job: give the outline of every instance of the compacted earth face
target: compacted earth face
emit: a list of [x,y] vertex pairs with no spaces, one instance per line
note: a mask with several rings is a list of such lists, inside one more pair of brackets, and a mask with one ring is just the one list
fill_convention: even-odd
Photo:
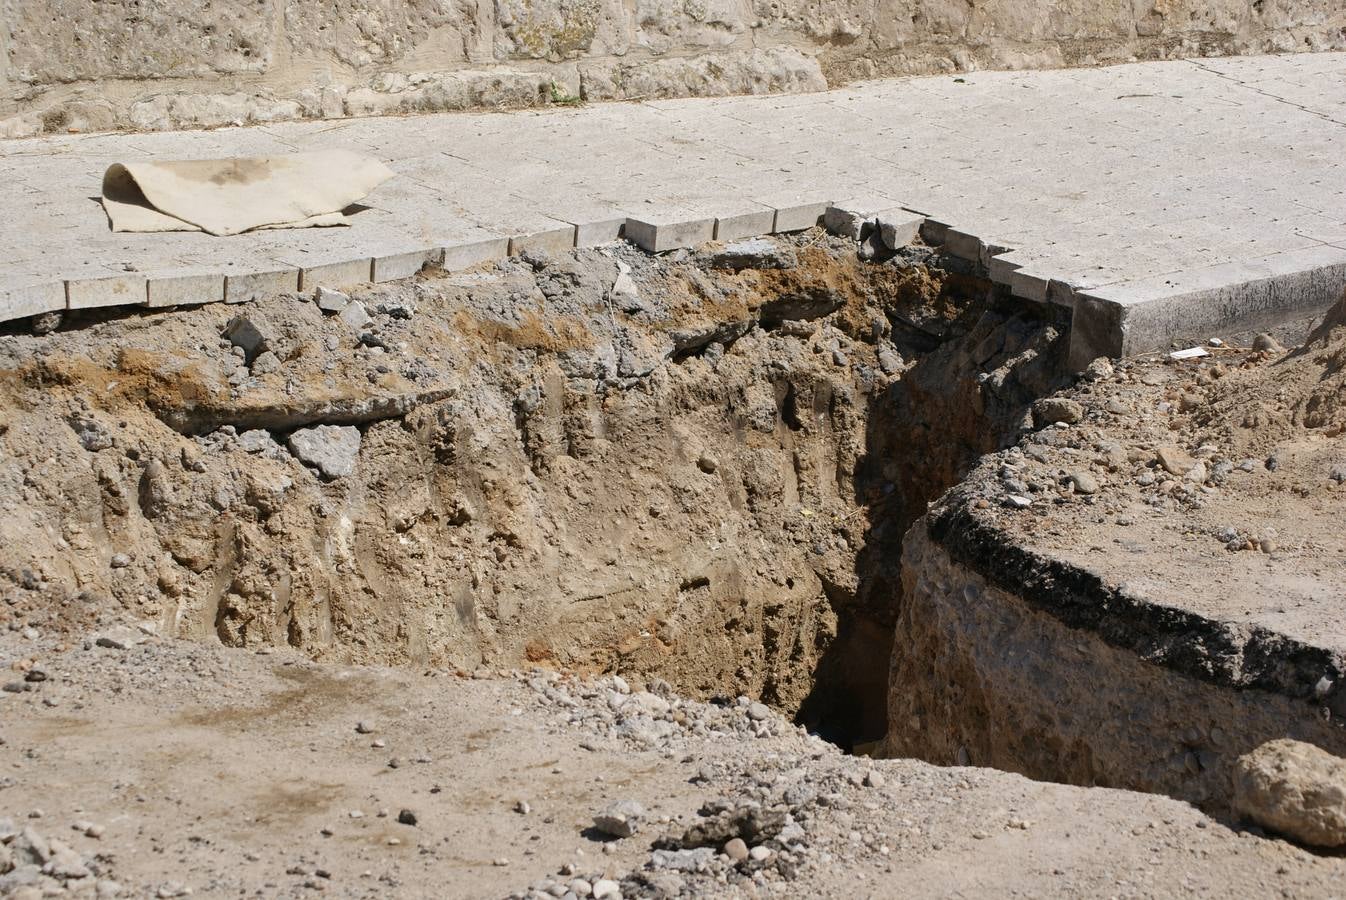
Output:
[[[70,321],[54,333],[0,335],[0,763],[0,891],[149,895],[502,896],[848,895],[1277,893],[1330,896],[1342,865],[1238,825],[1228,813],[1232,759],[1269,737],[1296,736],[1339,752],[1337,684],[1343,669],[1327,618],[1343,546],[1322,527],[1340,512],[1335,394],[1337,331],[1294,353],[1220,350],[1199,363],[1097,362],[1066,394],[1065,330],[1052,313],[1000,297],[974,267],[923,245],[895,250],[813,232],[652,256],[621,244],[340,292]],[[1181,799],[1045,784],[975,766],[994,766],[1042,779],[1167,793]],[[1200,588],[1173,577],[1201,565]]]

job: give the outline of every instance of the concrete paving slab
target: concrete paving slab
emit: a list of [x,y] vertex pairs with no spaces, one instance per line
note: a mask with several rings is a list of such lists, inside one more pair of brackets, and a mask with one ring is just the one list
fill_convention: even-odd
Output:
[[225,297],[225,276],[221,271],[197,267],[184,267],[180,269],[157,270],[147,278],[147,306],[158,307],[224,302]]
[[21,276],[0,277],[0,315],[6,321],[65,309],[67,305],[65,282],[60,281],[35,281]]
[[147,300],[147,278],[143,275],[132,273],[108,274],[73,279],[67,282],[67,308],[71,310],[130,305],[144,305]]
[[[65,299],[64,280],[75,286],[70,303],[98,305],[125,297],[144,304],[213,296],[217,273],[229,301],[300,287],[300,276],[398,278],[441,254],[447,268],[470,267],[535,242],[592,246],[626,235],[650,249],[671,249],[714,237],[810,228],[833,199],[870,195],[872,211],[900,207],[929,218],[921,234],[974,261],[1028,302],[1073,302],[1083,334],[1111,322],[1099,345],[1135,350],[1162,345],[1187,324],[1202,328],[1219,316],[1290,314],[1331,294],[1338,266],[1331,254],[1346,244],[1346,53],[1150,63],[1079,70],[996,72],[869,82],[818,94],[601,104],[575,109],[286,123],[182,133],[71,135],[0,143],[0,173],[11,186],[11,227],[0,233],[0,317],[16,317]],[[400,175],[372,192],[350,228],[256,233],[221,239],[199,234],[113,235],[96,201],[103,167],[116,160],[279,153],[319,146],[352,148],[384,158]],[[13,278],[44,288],[16,296]]]

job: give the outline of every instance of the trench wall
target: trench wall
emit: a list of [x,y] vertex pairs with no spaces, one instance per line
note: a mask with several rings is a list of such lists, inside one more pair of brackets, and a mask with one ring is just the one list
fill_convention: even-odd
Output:
[[1065,0],[1052,5],[1014,0],[105,0],[0,0],[0,136],[116,129],[147,130],[281,120],[597,100],[817,90],[858,78],[982,68],[1037,68],[1188,56],[1342,48],[1346,43],[1346,9],[1336,0]]
[[[923,518],[906,534],[903,556],[904,607],[897,626],[889,694],[889,725],[883,755],[920,757],[936,763],[991,767],[1017,772],[1036,779],[1161,793],[1186,800],[1217,814],[1228,813],[1236,758],[1270,739],[1289,737],[1316,744],[1337,755],[1346,754],[1346,729],[1322,714],[1322,705],[1294,695],[1295,661],[1310,663],[1283,647],[1285,661],[1254,680],[1267,683],[1264,689],[1222,683],[1214,662],[1203,679],[1184,672],[1184,658],[1155,662],[1165,655],[1199,654],[1220,644],[1218,623],[1209,635],[1188,634],[1155,644],[1150,655],[1107,641],[1098,631],[1070,627],[1030,595],[999,587],[932,537]],[[1253,651],[1245,650],[1244,663],[1252,667]]]

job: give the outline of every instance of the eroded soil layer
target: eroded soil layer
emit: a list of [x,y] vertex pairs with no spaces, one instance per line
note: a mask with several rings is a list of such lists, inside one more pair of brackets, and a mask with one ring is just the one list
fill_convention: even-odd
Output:
[[529,662],[579,671],[655,673],[699,697],[745,693],[765,700],[846,745],[882,737],[902,532],[982,453],[998,448],[1060,371],[1060,332],[1049,323],[998,308],[986,284],[915,248],[881,262],[858,259],[854,244],[811,232],[800,238],[652,257],[625,246],[511,260],[470,274],[433,274],[344,297],[293,297],[81,323],[53,336],[0,338],[0,568],[8,582],[3,622],[48,632],[118,617],[150,622],[159,633],[240,646],[290,645],[318,659],[472,669]]
[[1221,811],[1228,809],[1231,767],[1239,755],[1270,739],[1289,735],[1346,754],[1346,653],[1340,609],[1346,546],[1339,524],[1346,509],[1346,405],[1346,311],[1343,305],[1302,346],[1288,352],[1266,340],[1259,350],[1218,347],[1197,360],[1141,359],[1092,366],[1079,387],[1035,406],[1038,429],[1012,449],[988,457],[911,532],[906,543],[906,598],[895,646],[887,752],[1006,768],[1039,777],[1168,793]]

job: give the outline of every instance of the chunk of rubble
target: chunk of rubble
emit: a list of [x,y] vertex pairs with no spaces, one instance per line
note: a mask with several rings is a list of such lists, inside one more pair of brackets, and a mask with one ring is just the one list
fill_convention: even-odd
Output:
[[793,269],[798,263],[798,259],[792,247],[766,238],[755,238],[732,242],[710,255],[709,263],[713,268],[737,271],[744,269]]
[[630,800],[615,801],[602,812],[594,816],[594,827],[601,833],[618,838],[628,838],[637,833],[645,816],[645,809],[640,803]]
[[320,310],[329,313],[340,313],[352,302],[349,295],[341,291],[319,286],[316,290],[314,299]]
[[234,346],[243,349],[245,362],[250,365],[268,346],[268,339],[264,323],[246,316],[235,316],[226,325],[221,334]]
[[351,426],[320,425],[297,430],[288,437],[287,444],[294,456],[306,464],[315,467],[326,481],[351,475],[354,471],[361,444],[361,434],[358,428]]
[[1260,826],[1311,846],[1332,849],[1346,847],[1346,761],[1314,745],[1290,739],[1279,739],[1265,743],[1240,758],[1234,766],[1234,813]]

